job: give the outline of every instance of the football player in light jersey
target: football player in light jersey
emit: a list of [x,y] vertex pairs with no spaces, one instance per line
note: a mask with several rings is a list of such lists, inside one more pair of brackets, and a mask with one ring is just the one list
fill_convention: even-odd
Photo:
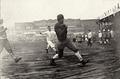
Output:
[[42,32],[39,33],[45,35],[46,35],[46,39],[47,43],[46,53],[48,53],[48,49],[51,47],[56,53],[55,43],[54,45],[55,39],[56,35],[55,37],[55,32],[51,30],[51,26],[49,26],[47,27],[48,31],[40,33]]
[[20,61],[22,58],[20,57],[15,56],[15,54],[13,52],[9,42],[7,38],[7,33],[6,35],[7,27],[6,29],[3,25],[2,27],[2,24],[0,24],[0,54],[2,51],[4,47],[7,51],[9,53],[16,63]]

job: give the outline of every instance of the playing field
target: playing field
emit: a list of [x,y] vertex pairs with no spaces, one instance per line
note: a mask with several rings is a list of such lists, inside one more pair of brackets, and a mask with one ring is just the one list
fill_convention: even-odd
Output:
[[1,72],[1,79],[120,79],[119,74],[120,73],[119,55],[114,48],[115,47],[109,46],[102,46],[96,43],[95,42],[91,48],[86,46],[86,43],[78,44],[77,46],[80,50],[84,58],[86,58],[90,60],[90,61],[85,67],[81,67],[76,63],[78,63],[78,59],[74,56],[74,53],[67,49],[65,49],[64,58],[60,59],[61,60],[56,60],[56,64],[57,62],[58,66],[49,66],[49,59],[53,56],[55,52],[50,49],[50,50],[49,54],[46,54],[45,50],[46,44],[44,40],[41,40],[27,41],[20,40],[18,41],[11,42],[11,45],[15,54],[18,56],[22,57],[22,60],[18,63],[14,63],[14,62],[8,53],[5,52],[7,51],[3,51],[1,55],[1,61],[0,59],[1,65],[0,64]]

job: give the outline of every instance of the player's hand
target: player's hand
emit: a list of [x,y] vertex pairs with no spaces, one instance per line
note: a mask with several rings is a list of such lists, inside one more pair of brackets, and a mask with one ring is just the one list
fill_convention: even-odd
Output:
[[42,34],[41,31],[40,34]]

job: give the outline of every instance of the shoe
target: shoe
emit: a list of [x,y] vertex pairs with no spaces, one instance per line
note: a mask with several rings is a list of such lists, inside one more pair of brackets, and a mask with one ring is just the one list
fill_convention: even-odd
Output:
[[51,67],[52,66],[56,66],[57,65],[54,60],[55,59],[51,59],[50,62]]
[[85,66],[86,64],[87,62],[88,64],[89,60],[84,60],[84,59],[79,63],[82,63],[82,66]]
[[18,63],[22,58],[20,56],[19,58],[15,58],[15,63]]

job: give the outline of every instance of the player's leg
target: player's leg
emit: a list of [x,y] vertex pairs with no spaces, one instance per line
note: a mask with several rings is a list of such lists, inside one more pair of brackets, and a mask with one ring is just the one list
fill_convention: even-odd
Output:
[[104,43],[105,45],[107,42],[107,40],[105,36]]
[[47,42],[47,44],[46,53],[50,52],[48,50],[50,46]]
[[92,45],[92,38],[90,38],[90,48]]
[[91,38],[89,38],[89,45],[91,48]]
[[68,38],[66,45],[69,49],[75,52],[75,54],[80,61],[84,59],[82,57],[78,50],[77,48],[76,50],[76,48]]
[[50,62],[50,65],[56,65],[55,60],[55,59],[60,58],[63,56],[64,45],[60,42],[57,43],[57,48],[56,52],[57,52],[52,58]]
[[88,38],[87,44],[89,47],[90,41],[90,39]]
[[51,48],[52,48],[55,53],[57,53],[57,50],[55,44],[51,41],[50,40],[49,44]]
[[4,47],[3,44],[4,41],[1,39],[0,40],[0,55]]
[[20,61],[21,59],[21,57],[14,56],[16,55],[13,53],[13,52],[9,42],[7,39],[4,39],[4,46],[7,51],[15,61],[16,63]]
[[69,39],[66,45],[69,49],[75,52],[75,56],[79,59],[80,63],[82,63],[84,66],[88,61],[89,60],[84,60],[79,51],[72,43]]
[[55,59],[59,58],[58,55],[58,53],[56,53],[52,58],[50,61],[50,65],[56,66],[54,65],[56,65],[55,60]]
[[102,37],[99,38],[99,43],[102,44]]
[[50,47],[56,52],[55,44],[51,41],[48,42]]
[[57,52],[52,58],[50,62],[50,65],[56,65],[55,60],[59,58],[62,58],[63,56],[63,49],[59,49]]

